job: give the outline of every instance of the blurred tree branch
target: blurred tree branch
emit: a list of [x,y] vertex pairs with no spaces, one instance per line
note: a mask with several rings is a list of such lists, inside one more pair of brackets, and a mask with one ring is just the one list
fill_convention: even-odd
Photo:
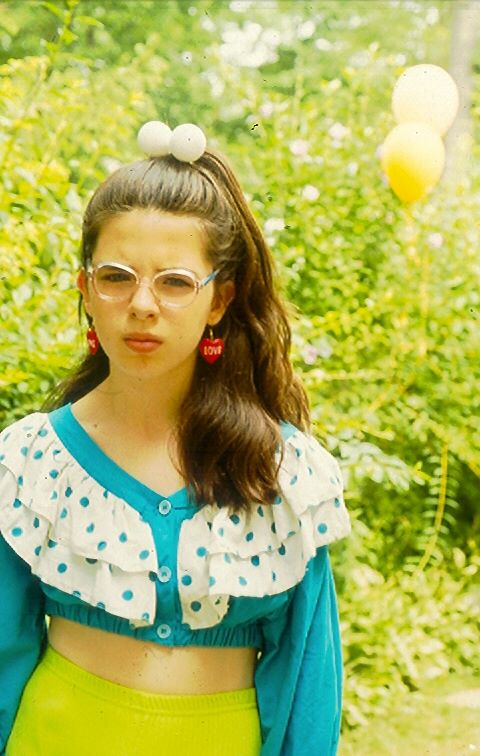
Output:
[[472,75],[475,49],[479,38],[480,22],[480,3],[476,0],[456,0],[453,6],[452,26],[450,56],[450,73],[458,85],[460,98],[459,113],[446,137],[447,155],[446,178],[452,181],[465,174],[470,157],[473,140],[473,127],[471,113],[473,79]]

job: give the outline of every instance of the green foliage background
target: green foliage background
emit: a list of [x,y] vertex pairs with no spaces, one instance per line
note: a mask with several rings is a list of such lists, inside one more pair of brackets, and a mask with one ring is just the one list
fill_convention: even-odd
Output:
[[[480,194],[478,139],[467,174],[440,183],[425,202],[403,207],[384,182],[377,150],[394,123],[389,104],[393,85],[405,67],[425,61],[448,67],[452,2],[266,1],[262,2],[58,0],[54,2],[0,1],[0,160],[2,180],[0,210],[0,427],[38,408],[49,389],[73,367],[85,349],[85,321],[78,322],[75,276],[82,213],[92,189],[119,164],[138,158],[135,135],[143,121],[159,118],[173,125],[191,120],[203,127],[212,146],[228,154],[277,259],[279,284],[295,309],[293,359],[309,390],[317,435],[339,458],[346,481],[346,499],[353,521],[353,536],[332,548],[342,618],[346,677],[343,726],[350,729],[383,712],[398,693],[420,687],[423,680],[467,667],[479,673],[480,590],[479,586],[480,364],[479,228]],[[472,116],[478,137],[480,50],[476,52]],[[243,54],[233,51],[243,40]]]

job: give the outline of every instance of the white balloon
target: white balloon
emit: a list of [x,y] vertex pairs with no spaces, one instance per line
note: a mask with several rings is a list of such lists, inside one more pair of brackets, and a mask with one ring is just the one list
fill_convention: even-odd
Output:
[[158,157],[166,155],[170,153],[170,145],[172,132],[168,125],[159,121],[149,121],[142,126],[139,131],[137,137],[138,144],[141,150],[151,157]]
[[392,101],[393,114],[398,123],[413,121],[426,123],[438,133],[442,135],[449,129],[453,122],[457,113],[459,105],[459,95],[457,85],[449,73],[439,66],[431,64],[420,64],[408,68],[398,79],[393,90]]
[[186,162],[192,162],[201,157],[205,150],[206,146],[206,138],[202,130],[198,126],[188,123],[177,126],[173,131],[170,146],[170,151],[178,160]]

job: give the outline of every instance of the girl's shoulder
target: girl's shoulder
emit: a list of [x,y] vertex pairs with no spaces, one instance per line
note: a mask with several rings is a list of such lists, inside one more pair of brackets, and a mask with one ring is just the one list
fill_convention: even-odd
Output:
[[350,518],[344,502],[342,473],[337,459],[311,435],[283,422],[282,427],[283,449],[277,450],[279,494],[272,504],[262,503],[254,504],[244,511],[233,513],[225,507],[204,507],[191,518],[182,523],[178,552],[179,578],[186,586],[182,591],[182,602],[187,620],[193,628],[208,627],[221,620],[227,610],[227,596],[271,596],[292,588],[301,582],[308,568],[308,564],[319,548],[349,535],[351,531]]
[[[45,436],[47,432],[45,428],[47,418],[47,414],[39,411],[35,411],[15,420],[3,427],[0,431],[0,463],[4,462],[12,453],[17,451],[17,447],[22,450],[23,455],[26,455],[27,448],[34,444],[36,438]],[[22,446],[18,447],[19,443]]]
[[154,616],[155,586],[149,577],[157,568],[155,545],[151,529],[140,513],[121,496],[114,494],[89,475],[65,446],[52,425],[50,413],[34,412],[10,424],[0,432],[0,532],[13,551],[29,565],[33,574],[46,584],[77,597],[95,606],[103,606],[110,613],[148,625],[143,615]]

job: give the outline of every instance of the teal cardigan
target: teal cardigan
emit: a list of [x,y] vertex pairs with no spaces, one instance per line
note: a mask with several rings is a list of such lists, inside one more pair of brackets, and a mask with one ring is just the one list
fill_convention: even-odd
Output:
[[249,514],[229,515],[227,508],[197,505],[186,487],[167,497],[141,483],[108,457],[77,421],[70,403],[50,413],[34,412],[0,432],[0,752],[4,753],[24,688],[48,643],[45,616],[59,616],[103,630],[169,646],[251,646],[261,651],[254,676],[262,734],[261,756],[335,756],[339,740],[342,699],[342,659],[337,604],[327,545],[350,533],[350,520],[344,503],[342,477],[337,460],[311,436],[286,423],[281,424],[283,443],[279,480],[281,494],[273,505],[254,506]]

